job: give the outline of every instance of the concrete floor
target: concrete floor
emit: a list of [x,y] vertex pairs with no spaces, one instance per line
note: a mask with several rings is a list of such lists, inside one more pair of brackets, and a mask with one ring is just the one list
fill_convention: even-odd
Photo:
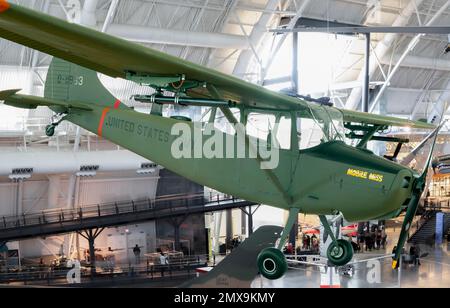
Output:
[[[388,258],[380,260],[380,271],[379,282],[370,283],[371,278],[378,277],[373,275],[374,265],[365,262],[354,265],[354,273],[353,277],[340,276],[341,288],[446,288],[450,288],[450,245],[446,244],[440,247],[434,248],[421,246],[421,252],[430,254],[420,262],[423,264],[419,267],[404,264],[401,271],[393,271],[391,268],[392,259]],[[252,285],[255,288],[319,288],[321,283],[321,275],[319,267],[307,266],[297,266],[290,269],[286,276],[279,280],[275,281],[271,281],[258,277]],[[376,257],[383,256],[383,251],[364,254],[359,254],[355,256],[355,260],[365,260]]]

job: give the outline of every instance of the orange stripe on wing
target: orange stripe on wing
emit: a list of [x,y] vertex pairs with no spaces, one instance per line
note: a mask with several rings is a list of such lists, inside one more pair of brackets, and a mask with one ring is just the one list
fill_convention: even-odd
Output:
[[6,11],[10,8],[10,4],[6,1],[4,0],[0,0],[0,13],[2,13]]
[[103,128],[106,117],[109,112],[110,112],[111,108],[108,107],[103,109],[102,116],[101,116],[98,128],[98,136],[101,137],[103,136]]

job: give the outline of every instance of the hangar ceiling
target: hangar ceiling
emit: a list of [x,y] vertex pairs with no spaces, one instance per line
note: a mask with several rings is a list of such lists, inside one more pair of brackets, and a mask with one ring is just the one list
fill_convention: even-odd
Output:
[[[299,18],[304,17],[364,25],[450,25],[450,1],[444,0],[221,0],[20,0],[16,3],[116,35],[225,72],[259,83],[270,78],[267,67],[281,42],[290,41],[289,37],[275,36],[267,30],[276,28],[282,20],[292,25]],[[444,50],[448,45],[449,38],[441,35],[429,35],[421,37],[413,49],[408,48],[414,39],[413,35],[380,35],[373,35],[372,45],[373,49],[371,80],[380,88],[388,81],[382,100],[383,106],[381,112],[397,116],[423,118],[428,116],[450,98],[450,54],[445,54]],[[26,92],[42,95],[42,87],[50,57],[46,55],[0,39],[0,88],[21,87]],[[332,83],[324,85],[318,93],[303,93],[308,94],[332,96],[337,107],[358,108],[361,94],[360,88],[364,55],[364,37],[348,38],[339,63],[335,64]],[[126,101],[136,90],[136,86],[126,82],[105,80],[113,91]],[[30,116],[43,116],[44,111],[32,112]],[[287,76],[291,69],[286,68]],[[316,48],[328,48],[321,45]],[[398,64],[403,55],[403,61]]]

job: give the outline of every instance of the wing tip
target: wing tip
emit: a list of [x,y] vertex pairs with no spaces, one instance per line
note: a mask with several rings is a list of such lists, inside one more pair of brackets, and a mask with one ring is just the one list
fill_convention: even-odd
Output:
[[4,0],[0,0],[0,13],[2,13],[6,11],[10,8],[10,3],[9,5],[8,1]]

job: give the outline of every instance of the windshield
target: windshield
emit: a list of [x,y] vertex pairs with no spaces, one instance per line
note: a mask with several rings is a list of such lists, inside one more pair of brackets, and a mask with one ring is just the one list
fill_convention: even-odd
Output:
[[311,105],[308,110],[303,111],[298,114],[298,124],[299,146],[300,150],[314,147],[326,142],[335,141],[344,141],[345,131],[343,118],[343,114],[337,109],[323,106],[317,106]]

